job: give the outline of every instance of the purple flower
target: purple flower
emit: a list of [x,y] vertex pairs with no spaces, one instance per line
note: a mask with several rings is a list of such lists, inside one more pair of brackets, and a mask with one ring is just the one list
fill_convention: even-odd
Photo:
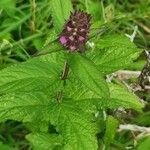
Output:
[[82,11],[74,11],[76,12],[72,13],[68,21],[65,23],[64,28],[60,36],[59,40],[62,45],[67,49],[71,51],[75,51],[77,50],[85,44],[88,38],[88,36],[90,25],[91,15],[88,14]]

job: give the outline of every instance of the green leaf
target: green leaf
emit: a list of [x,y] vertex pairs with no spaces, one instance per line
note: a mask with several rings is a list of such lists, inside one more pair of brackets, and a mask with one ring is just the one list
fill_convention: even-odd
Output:
[[56,134],[40,133],[32,133],[26,136],[27,140],[29,140],[32,144],[34,148],[34,150],[49,150],[53,149],[57,147],[60,147],[61,145],[62,140],[61,136],[60,136]]
[[76,77],[92,91],[99,95],[101,97],[108,97],[109,95],[109,91],[105,80],[101,74],[99,70],[97,70],[97,68],[95,64],[90,60],[83,56],[79,54],[75,53],[76,54],[70,54],[68,58],[69,64],[71,68],[71,69]]
[[51,99],[56,98],[57,89],[59,92],[59,88],[61,88],[61,82],[60,77],[62,73],[62,70],[64,61],[64,57],[63,53],[52,53],[54,54],[47,55],[37,58],[32,59],[27,62],[23,63],[19,65],[15,65],[11,67],[9,67],[0,71],[0,110],[1,114],[0,115],[0,119],[1,121],[10,119],[28,122],[32,122],[33,121],[38,122],[40,119],[41,123],[43,121],[49,121],[49,112],[48,110],[50,109],[49,102]]
[[[35,121],[49,121],[50,113],[52,109],[53,105],[51,105],[51,101],[57,101],[51,97],[55,97],[55,92],[53,96],[53,94],[47,94],[49,90],[43,89],[43,91],[39,92],[40,91],[34,92],[33,91],[24,93],[23,92],[13,93],[1,96],[0,99],[0,121],[11,119],[20,121],[22,120],[26,122]],[[93,98],[81,99],[74,101],[72,101],[71,108],[72,110],[76,106],[81,109],[81,108],[88,112],[89,111],[95,106],[99,109],[108,108],[116,108],[121,107],[128,108],[132,108],[137,110],[141,110],[142,106],[143,105],[139,102],[137,97],[128,91],[120,85],[117,85],[113,83],[113,84],[109,85],[111,90],[111,95],[112,99],[108,98],[102,99],[104,98]],[[55,110],[54,117],[55,118],[57,116]],[[81,114],[84,112],[78,112]]]
[[36,120],[33,122],[28,122],[24,123],[27,129],[33,132],[48,132],[49,130],[49,121],[40,121],[39,123],[39,119],[37,122]]
[[70,98],[72,98],[77,101],[75,102],[78,103],[79,107],[84,108],[88,111],[94,108],[91,106],[96,106],[97,109],[109,109],[107,108],[115,109],[120,107],[127,108],[131,108],[140,111],[143,106],[138,97],[129,91],[125,86],[118,82],[114,83],[108,83],[108,84],[110,91],[110,98],[101,98],[98,94],[94,92],[90,89],[85,86],[80,80],[76,80],[73,74],[69,74],[69,77],[66,82],[65,89],[65,94],[64,92],[65,97]]
[[1,96],[0,99],[0,121],[4,121],[10,119],[14,120],[27,122],[31,122],[36,121],[34,122],[43,121],[49,121],[49,110],[51,109],[50,100],[52,99],[51,96],[48,95],[46,89],[44,94],[44,92],[32,92],[34,91],[27,93],[29,92],[23,93],[24,92],[13,93]]
[[104,137],[105,146],[108,148],[109,148],[109,146],[113,141],[115,136],[116,130],[118,126],[118,121],[114,118],[112,116],[108,116],[107,120],[106,121],[106,129]]
[[137,146],[137,150],[149,150],[150,148],[150,143],[149,145],[150,141],[150,136],[149,136],[145,138],[143,138],[145,139],[140,142],[138,148]]
[[70,98],[72,98],[78,102],[79,107],[83,107],[88,110],[87,111],[91,109],[93,105],[97,107],[97,109],[109,109],[107,108],[115,109],[120,107],[127,108],[127,109],[130,108],[134,109],[138,111],[141,111],[141,109],[143,106],[143,104],[141,103],[139,98],[133,93],[128,90],[124,85],[119,82],[117,82],[107,83],[108,86],[110,91],[110,97],[106,98],[108,97],[103,98],[101,97],[96,93],[92,90],[90,89],[83,83],[79,80],[78,81],[71,71],[67,80],[66,79],[66,84],[64,88],[64,93],[65,97]]
[[[57,35],[55,30],[54,29],[53,27],[52,29],[48,31],[47,37],[43,47],[43,49],[49,45],[50,47],[50,43],[51,45],[53,41],[54,42],[58,37],[58,35]],[[57,42],[57,44],[58,44],[58,43]]]
[[66,84],[64,88],[65,96],[67,98],[72,98],[76,100],[84,99],[89,98],[101,98],[98,94],[94,92],[90,89],[83,83],[71,72],[70,72],[68,77],[66,81]]
[[54,103],[52,108],[51,106],[51,115],[50,113],[51,119],[51,123],[57,126],[59,132],[62,133],[63,138],[65,143],[65,145],[64,149],[67,150],[97,150],[98,147],[97,142],[96,136],[97,128],[95,124],[93,122],[92,124],[91,116],[83,111],[83,110],[76,105],[72,99],[63,99],[61,103],[56,103],[56,100]]
[[61,133],[65,143],[65,150],[80,150],[84,149],[91,150],[97,150],[97,142],[95,134],[96,134],[96,129],[97,129],[95,124],[91,122],[91,117],[76,105],[73,100],[62,100],[62,102],[57,101],[56,99],[52,99],[47,93],[48,92],[44,90],[43,92],[39,92],[21,93],[17,93],[5,95],[0,97],[0,121],[4,121],[9,119],[21,121],[26,122],[39,122],[37,121],[43,122],[47,121],[46,122],[50,121],[55,127],[57,127],[58,132]]
[[63,62],[61,62],[63,58],[62,54],[60,52],[56,58],[61,60],[53,60],[57,53],[55,54],[53,54],[37,58],[32,59],[27,62],[17,65],[12,66],[7,68],[0,71],[0,94],[5,94],[11,92],[20,91],[24,92],[31,91],[39,91],[43,89],[47,88],[54,85],[57,81],[59,81],[61,73],[63,66]]
[[100,71],[104,73],[104,75],[112,73],[118,70],[123,69],[127,67],[131,64],[133,60],[137,58],[140,52],[140,50],[126,37],[118,35],[107,35],[96,41],[95,42],[96,47],[94,51],[92,51],[88,54],[89,56],[95,63],[98,67]]
[[21,65],[10,67],[5,69],[0,72],[0,94],[4,94],[9,92],[20,91],[29,91],[33,90],[34,91],[41,90],[44,88],[46,88],[53,84],[59,78],[57,74],[57,65],[55,64],[49,64],[48,62],[44,62],[34,61],[34,63],[25,63]]
[[62,28],[65,22],[65,19],[66,21],[69,17],[72,10],[73,10],[71,0],[64,0],[66,1],[62,0],[52,0],[51,2],[52,16],[54,24],[54,26],[57,32],[60,33],[58,32],[62,31]]
[[54,53],[59,52],[63,52],[61,51],[65,49],[61,46],[63,45],[61,45],[56,41],[53,42],[49,44],[45,45],[44,46],[41,50],[41,52],[40,50],[37,54],[37,56],[49,54],[56,52]]
[[54,28],[52,28],[49,32],[48,30],[48,34],[45,42],[41,50],[38,54],[39,55],[45,54],[49,53],[56,52],[63,50],[64,50],[64,49],[60,43],[59,45],[57,38],[58,40],[58,36]]
[[114,99],[116,99],[116,101],[120,101],[120,104],[123,106],[136,109],[137,110],[141,111],[141,109],[143,106],[143,105],[140,101],[140,100],[135,94],[130,92],[127,88],[120,83],[110,83],[108,84],[110,91],[110,97]]
[[40,51],[42,49],[43,45],[43,38],[39,37],[35,38],[32,40],[33,44],[38,51]]
[[89,98],[85,99],[81,99],[77,101],[76,100],[76,105],[78,105],[78,107],[83,108],[85,111],[90,112],[95,112],[95,110],[110,109],[116,109],[120,107],[126,108],[127,109],[131,108],[139,111],[141,110],[141,106],[140,108],[141,104],[138,108],[134,107],[136,106],[132,104],[134,103],[127,103],[118,98],[119,99],[107,98]]
[[141,126],[150,126],[150,121],[149,117],[150,115],[150,111],[146,112],[140,114],[135,118],[132,120],[134,124],[137,124]]

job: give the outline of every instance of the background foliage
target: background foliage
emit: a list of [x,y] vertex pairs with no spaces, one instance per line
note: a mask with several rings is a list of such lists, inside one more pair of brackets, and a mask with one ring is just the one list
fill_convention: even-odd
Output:
[[[135,131],[128,131],[124,130],[119,132],[118,129],[120,124],[133,124],[146,127],[150,126],[149,108],[150,96],[149,91],[132,92],[128,85],[134,84],[138,82],[138,78],[132,78],[125,81],[121,81],[116,78],[106,83],[106,78],[116,71],[121,70],[141,71],[147,61],[143,50],[149,50],[150,44],[149,30],[150,18],[150,1],[146,0],[127,0],[123,1],[119,0],[53,0],[32,0],[28,1],[20,0],[1,0],[0,5],[0,101],[0,149],[5,150],[24,150],[28,149],[43,150],[57,149],[72,150],[105,150],[123,150],[127,149],[138,150],[149,150],[149,145],[150,137],[146,133],[139,138],[139,132]],[[66,20],[73,9],[78,9],[86,11],[92,15],[92,26],[90,31],[89,40],[86,45],[85,56],[78,53],[70,54],[58,43],[58,37]],[[69,73],[66,80],[61,80],[61,75],[64,70],[64,65],[67,60],[69,67]],[[145,103],[141,103],[141,98]],[[134,38],[134,31],[136,33]]]

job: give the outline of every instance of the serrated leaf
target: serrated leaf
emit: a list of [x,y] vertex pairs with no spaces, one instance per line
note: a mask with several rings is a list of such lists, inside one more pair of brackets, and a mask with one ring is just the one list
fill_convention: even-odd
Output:
[[22,92],[13,94],[5,95],[0,98],[0,121],[8,120],[9,119],[26,122],[36,122],[40,121],[41,122],[46,121],[46,122],[50,121],[53,125],[57,127],[59,133],[61,133],[65,142],[65,150],[80,150],[84,149],[91,150],[97,150],[97,142],[95,134],[96,134],[96,129],[95,124],[91,122],[91,117],[80,108],[72,101],[74,100],[63,100],[60,104],[56,99],[52,99],[47,93],[47,91],[44,92],[31,93],[27,93],[23,94]]
[[69,77],[66,82],[65,91],[65,97],[70,98],[72,98],[76,100],[79,106],[80,107],[84,107],[87,111],[91,109],[93,105],[97,107],[97,109],[109,109],[107,108],[115,109],[120,107],[127,108],[127,109],[130,108],[140,111],[143,106],[143,104],[141,103],[139,98],[133,93],[128,90],[125,86],[118,82],[107,83],[110,90],[110,98],[101,98],[98,94],[94,92],[90,89],[85,86],[81,81],[76,79],[73,74],[72,75],[70,72]]
[[53,27],[48,33],[47,36],[47,38],[44,44],[43,49],[50,44],[55,41],[58,37],[58,35],[57,35],[55,30],[54,29]]
[[98,67],[100,71],[104,73],[104,75],[109,74],[118,70],[126,68],[127,66],[131,64],[133,60],[137,58],[139,56],[140,50],[126,37],[118,35],[107,35],[96,41],[95,40],[96,47],[95,51],[93,51],[88,54],[91,59],[93,60]]
[[81,81],[75,79],[73,75],[71,74],[69,74],[70,78],[68,78],[66,83],[65,90],[65,97],[70,98],[72,98],[76,100],[79,106],[79,107],[84,108],[88,111],[93,108],[91,107],[96,105],[97,109],[109,109],[107,108],[115,109],[120,107],[127,108],[131,108],[137,110],[141,110],[141,109],[143,106],[140,101],[138,97],[132,93],[123,85],[118,82],[119,83],[108,83],[108,84],[110,91],[110,98],[102,98],[97,94],[90,89],[85,86]]
[[108,84],[110,91],[110,97],[117,100],[118,98],[118,102],[120,99],[120,103],[123,103],[121,104],[127,107],[128,106],[135,109],[140,111],[143,106],[143,105],[140,101],[140,100],[135,94],[130,92],[127,88],[120,83],[110,83]]
[[51,150],[57,147],[59,147],[63,144],[61,144],[62,140],[61,136],[60,136],[56,134],[40,133],[40,132],[38,133],[32,133],[26,136],[27,140],[28,140],[32,143],[34,150]]
[[64,149],[67,150],[84,150],[82,149],[91,150],[97,150],[98,147],[95,133],[96,135],[97,128],[94,123],[91,122],[91,117],[76,105],[72,99],[64,99],[63,98],[62,103],[57,104],[59,103],[53,102],[55,103],[53,108],[51,108],[51,123],[57,126],[59,132],[61,132],[65,143],[65,145]]
[[64,48],[62,47],[63,46],[57,43],[59,42],[55,41],[51,43],[44,46],[41,51],[37,53],[37,56],[49,54],[56,52],[62,52],[63,49],[64,51]]
[[39,55],[42,54],[55,52],[59,51],[63,49],[63,47],[59,44],[58,43],[56,40],[58,37],[58,35],[57,35],[55,30],[54,29],[53,27],[48,33],[47,38],[45,42],[43,47],[42,48],[41,53],[40,51]]
[[68,61],[71,69],[76,77],[92,91],[99,95],[101,97],[109,97],[109,91],[105,80],[101,74],[99,70],[97,70],[96,66],[92,61],[81,55],[76,53],[77,54],[70,54],[68,58]]
[[76,100],[78,100],[88,98],[100,98],[100,96],[96,93],[94,92],[85,85],[71,72],[70,72],[68,77],[66,81],[66,84],[64,88],[65,96],[67,98],[72,98]]
[[34,122],[26,122],[24,123],[27,129],[33,132],[48,132],[49,128],[49,121],[40,121],[40,122],[35,120]]
[[62,32],[62,28],[65,22],[65,20],[67,20],[68,19],[73,8],[72,9],[72,5],[71,0],[64,0],[66,1],[62,0],[51,0],[51,7],[52,13],[51,11],[53,20],[54,23],[54,26],[57,32],[59,33],[61,30]]
[[84,108],[85,111],[89,112],[89,111],[93,112],[98,109],[98,110],[107,109],[116,109],[121,107],[124,108],[128,109],[131,108],[139,111],[140,109],[141,111],[141,107],[136,108],[134,104],[133,106],[133,103],[128,103],[124,101],[122,101],[122,99],[117,98],[119,99],[110,98],[106,99],[108,98],[89,98],[85,99],[81,99],[77,101],[76,100],[76,104],[79,106],[77,107]]
[[58,59],[60,58],[59,62],[61,63],[56,62],[56,60],[53,60],[54,55],[58,55],[57,54],[53,54],[45,56],[44,56],[30,60],[27,62],[17,65],[12,66],[7,68],[0,71],[0,94],[5,94],[10,92],[21,91],[39,91],[43,89],[47,88],[54,85],[57,81],[59,81],[61,73],[63,66],[63,62],[60,62],[63,58],[62,59],[59,57],[63,57],[60,52],[57,58]]
[[109,145],[113,142],[115,135],[118,124],[118,121],[114,118],[112,116],[108,116],[107,120],[106,121],[106,129],[104,137],[105,146],[108,148],[109,148]]
[[55,53],[48,55],[37,58],[35,58],[26,62],[22,64],[9,67],[0,71],[0,94],[1,92],[0,101],[0,118],[1,122],[3,120],[12,119],[21,121],[22,120],[27,122],[38,121],[49,121],[48,109],[50,109],[48,105],[50,100],[56,97],[57,90],[62,87],[61,86],[61,82],[60,77],[62,73],[62,71],[64,60],[63,53]]
[[[37,91],[39,92],[19,93],[15,93],[4,95],[0,97],[0,121],[11,119],[20,121],[22,120],[26,122],[35,121],[39,121],[37,120],[44,121],[49,121],[49,114],[53,106],[51,104],[52,98],[51,94],[47,95],[48,90],[47,92],[44,88],[42,92]],[[91,106],[95,106],[99,109],[124,107],[125,108],[131,108],[139,110],[141,109],[142,105],[138,100],[138,98],[129,92],[117,85],[113,86],[114,85],[111,85],[114,92],[115,93],[111,96],[115,98],[110,99],[104,98],[106,99],[94,98],[81,99],[73,102],[71,103],[75,103],[78,107],[79,108],[85,108],[83,109],[88,111],[87,112],[93,107]],[[72,108],[76,106],[72,104]]]
[[51,96],[48,95],[46,89],[43,90],[45,90],[45,94],[44,92],[37,92],[23,93],[24,92],[13,93],[1,96],[0,99],[0,121],[11,119],[14,120],[27,122],[38,121],[49,121],[49,111],[51,108],[50,102]]
[[119,107],[132,108],[133,105],[128,104],[124,103],[123,103],[118,99],[106,98],[102,98],[97,94],[85,86],[81,81],[76,79],[73,74],[69,74],[70,78],[67,79],[65,87],[64,86],[65,90],[64,92],[65,97],[69,98],[73,98],[76,102],[77,105],[82,108],[86,108],[84,109],[88,111],[94,108],[92,107],[96,105],[97,109],[117,108]]

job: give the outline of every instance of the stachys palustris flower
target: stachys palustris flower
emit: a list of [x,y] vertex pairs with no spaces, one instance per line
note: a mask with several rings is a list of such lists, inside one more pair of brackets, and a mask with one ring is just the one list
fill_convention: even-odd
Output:
[[88,36],[90,25],[91,15],[88,14],[82,11],[76,11],[72,13],[70,17],[65,24],[64,27],[63,31],[61,32],[59,40],[62,45],[67,49],[71,51],[75,51],[79,49],[85,44],[88,38]]

